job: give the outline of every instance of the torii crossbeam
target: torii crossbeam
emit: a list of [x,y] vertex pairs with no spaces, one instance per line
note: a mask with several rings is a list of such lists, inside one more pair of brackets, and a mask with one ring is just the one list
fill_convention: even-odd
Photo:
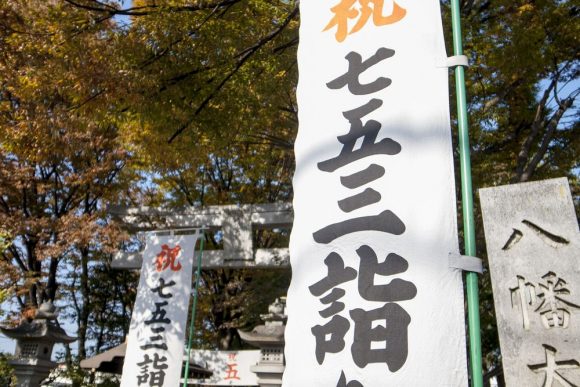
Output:
[[[203,228],[215,231],[220,229],[223,234],[223,250],[207,250],[203,252],[202,268],[264,268],[287,267],[289,263],[289,252],[287,247],[281,248],[255,248],[252,236],[252,231],[258,229],[290,229],[293,221],[293,212],[291,203],[275,203],[269,204],[211,206],[200,209],[191,207],[178,210],[173,210],[145,207],[134,207],[130,208],[117,206],[109,208],[109,213],[115,218],[119,220],[132,232],[173,230],[177,232],[181,229]],[[142,261],[142,256],[140,252],[131,253],[120,251],[114,256],[112,267],[118,269],[137,269],[141,267]]]

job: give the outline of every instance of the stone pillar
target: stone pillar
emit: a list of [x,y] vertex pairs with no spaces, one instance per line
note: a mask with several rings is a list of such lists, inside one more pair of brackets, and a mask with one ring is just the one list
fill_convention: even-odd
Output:
[[20,358],[9,361],[9,363],[14,369],[14,373],[17,380],[17,387],[39,387],[41,382],[48,377],[50,373],[57,365],[57,363],[51,361],[36,359],[30,359]]
[[572,196],[566,178],[554,179],[481,189],[480,196],[488,258],[493,289],[493,293],[504,375],[507,386],[580,386],[580,234]]

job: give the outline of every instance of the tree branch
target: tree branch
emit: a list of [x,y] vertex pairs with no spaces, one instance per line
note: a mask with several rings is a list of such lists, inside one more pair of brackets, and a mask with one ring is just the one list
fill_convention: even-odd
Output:
[[515,182],[520,181],[526,165],[526,161],[528,160],[530,151],[535,139],[544,123],[544,113],[548,99],[558,80],[558,76],[555,75],[550,84],[543,93],[542,97],[538,103],[535,114],[530,133],[522,145],[517,157],[517,162],[513,181]]
[[299,8],[299,3],[297,3],[293,10],[287,17],[282,24],[268,34],[253,45],[245,49],[235,56],[237,59],[235,66],[209,95],[202,102],[189,120],[176,131],[173,134],[168,140],[170,144],[178,136],[189,127],[196,117],[223,87],[239,70],[247,61],[252,55],[282,32],[294,17],[298,14]]
[[193,12],[210,9],[227,7],[232,5],[241,1],[242,0],[235,0],[203,1],[198,1],[196,5],[173,6],[165,6],[153,4],[149,5],[134,7],[123,9],[116,8],[108,4],[93,0],[91,2],[97,5],[90,5],[74,0],[63,0],[67,3],[78,8],[101,13],[105,13],[111,16],[145,16],[164,11],[171,12]]
[[557,128],[557,126],[561,118],[564,114],[573,104],[575,99],[573,98],[568,98],[559,105],[558,110],[553,114],[548,123],[546,133],[538,150],[528,165],[525,171],[521,176],[519,182],[524,182],[529,180],[539,163],[543,158],[548,149],[550,143]]

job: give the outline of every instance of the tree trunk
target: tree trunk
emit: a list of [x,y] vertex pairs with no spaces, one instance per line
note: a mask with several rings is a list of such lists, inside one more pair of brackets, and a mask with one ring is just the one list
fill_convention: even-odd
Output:
[[90,298],[88,265],[89,253],[87,248],[83,248],[81,251],[81,266],[80,281],[81,301],[78,319],[78,348],[79,359],[86,359],[86,338],[88,325],[88,321],[90,313]]

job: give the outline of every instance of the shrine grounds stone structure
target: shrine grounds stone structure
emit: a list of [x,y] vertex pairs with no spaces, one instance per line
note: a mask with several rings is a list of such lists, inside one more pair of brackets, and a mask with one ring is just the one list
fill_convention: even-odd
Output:
[[[111,214],[126,225],[127,229],[135,233],[152,230],[161,234],[172,230],[175,234],[196,228],[200,228],[212,232],[219,231],[222,236],[223,248],[218,250],[204,250],[201,264],[204,269],[221,268],[269,268],[273,269],[289,267],[289,252],[287,247],[273,248],[261,248],[253,244],[253,231],[264,229],[291,229],[293,220],[293,212],[291,203],[274,203],[270,204],[246,205],[209,206],[202,209],[185,208],[181,210],[167,210],[147,207],[133,208],[114,207],[110,209]],[[261,316],[264,324],[256,327],[250,332],[238,331],[242,340],[260,349],[260,361],[249,369],[257,375],[259,386],[264,387],[281,386],[283,373],[285,368],[284,351],[284,334],[287,317],[284,299],[277,299],[269,306],[268,313]],[[139,269],[143,263],[142,252],[121,252],[114,257],[112,267],[119,269]]]
[[506,384],[511,387],[524,386],[580,386],[580,237],[577,219],[567,180],[562,178],[536,182],[481,189],[480,194],[488,256],[491,275],[504,373]]
[[[259,248],[253,245],[252,232],[257,229],[291,229],[293,220],[292,203],[271,203],[269,204],[241,205],[210,206],[200,209],[187,207],[180,210],[169,210],[147,207],[113,207],[108,211],[126,226],[129,230],[135,233],[146,230],[158,230],[162,232],[167,229],[177,230],[182,229],[200,228],[211,231],[221,231],[223,238],[223,249],[217,250],[207,250],[203,252],[202,267],[207,269],[224,267],[231,268],[259,267],[264,268],[289,267],[289,255],[288,248]],[[142,262],[142,256],[140,252],[121,252],[116,254],[112,263],[112,268],[123,269],[140,269]]]
[[259,325],[249,332],[237,330],[242,340],[256,347],[260,348],[260,361],[249,369],[258,376],[258,382],[260,387],[278,387],[282,385],[282,376],[285,368],[284,355],[284,338],[285,324],[287,320],[285,297],[281,299],[277,299],[268,308],[268,314],[260,315],[265,325]]
[[68,336],[65,331],[54,322],[57,317],[56,308],[49,302],[40,306],[34,319],[30,320],[26,319],[22,320],[18,326],[13,328],[5,327],[0,327],[1,332],[8,337],[16,340],[16,345],[14,359],[8,362],[14,368],[14,372],[17,379],[17,387],[37,387],[49,374],[52,370],[56,368],[57,364],[51,360],[54,343],[70,343],[76,341],[75,337]]

